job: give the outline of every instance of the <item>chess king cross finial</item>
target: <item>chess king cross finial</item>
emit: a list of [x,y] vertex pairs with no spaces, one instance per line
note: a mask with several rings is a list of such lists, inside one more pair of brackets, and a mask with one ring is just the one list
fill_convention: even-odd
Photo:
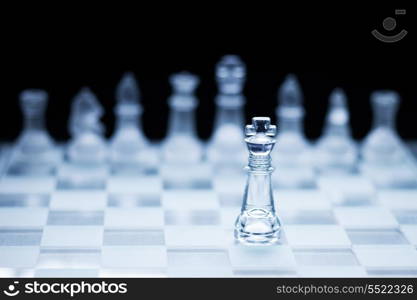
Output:
[[246,126],[245,132],[247,136],[253,136],[259,133],[264,134],[268,136],[273,137],[276,135],[276,127],[275,125],[271,125],[271,122],[269,117],[254,117],[252,120],[252,124]]

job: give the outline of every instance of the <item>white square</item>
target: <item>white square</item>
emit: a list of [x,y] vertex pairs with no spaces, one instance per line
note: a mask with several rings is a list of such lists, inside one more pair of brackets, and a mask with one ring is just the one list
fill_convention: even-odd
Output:
[[167,259],[166,248],[162,246],[127,246],[129,247],[121,246],[104,246],[102,249],[102,263],[103,267],[108,268],[128,268],[151,267],[167,267]]
[[349,277],[367,277],[367,274],[365,268],[361,266],[322,266],[318,267],[305,266],[299,268],[299,272],[298,272],[301,277],[321,277],[319,278],[328,277],[344,277],[342,278]]
[[186,267],[168,267],[168,277],[179,278],[184,277],[188,278],[192,277],[195,278],[225,278],[232,277],[233,273],[231,268],[224,267],[208,268],[200,268],[202,267],[194,268]]
[[378,191],[378,200],[386,207],[391,209],[402,210],[417,210],[417,189],[403,189],[401,190],[384,190]]
[[182,190],[178,189],[173,191],[165,191],[162,195],[162,204],[165,209],[185,210],[200,209],[219,209],[219,202],[216,193],[212,190]]
[[35,277],[56,278],[63,278],[61,277],[70,278],[93,278],[97,277],[99,273],[99,269],[37,269],[35,272]]
[[289,225],[284,227],[285,235],[287,239],[289,245],[295,247],[349,247],[351,243],[346,233],[341,226],[334,225]]
[[46,224],[48,213],[48,208],[42,208],[33,207],[29,208],[0,208],[0,227],[42,227]]
[[260,247],[256,247],[241,245],[232,245],[229,249],[229,255],[233,268],[237,268],[254,267],[258,268],[273,267],[285,269],[290,269],[295,268],[296,264],[293,254],[290,247],[283,245],[279,245]]
[[336,217],[343,226],[351,228],[388,228],[397,227],[398,224],[391,212],[384,208],[376,207],[341,207],[334,210]]
[[165,226],[165,241],[167,246],[215,246],[223,247],[233,242],[233,235],[220,227],[214,226]]
[[46,226],[44,229],[44,233],[42,239],[41,245],[44,247],[101,247],[103,238],[103,226]]
[[402,225],[401,227],[401,231],[402,231],[409,242],[414,245],[417,245],[417,225]]
[[44,177],[40,176],[34,177],[9,176],[1,179],[0,182],[0,193],[21,193],[30,194],[49,193],[55,189],[56,181],[56,177]]
[[138,177],[130,176],[113,176],[108,179],[107,186],[107,190],[109,193],[132,194],[130,193],[143,194],[159,194],[162,189],[162,179],[158,176],[136,176]]
[[326,197],[321,191],[315,190],[275,190],[274,195],[275,205],[278,212],[282,209],[283,210],[296,210],[300,209],[309,210],[327,210],[331,209],[331,204]]
[[70,191],[58,191],[53,193],[51,198],[50,207],[51,210],[72,210],[76,211],[85,210],[103,210],[106,206],[107,197],[105,192],[97,191],[88,191],[90,190],[81,191],[77,190],[73,191],[69,190]]
[[411,246],[354,246],[353,249],[358,259],[363,266],[370,267],[417,267],[417,252],[415,248]]
[[163,210],[156,208],[147,208],[144,207],[140,208],[133,208],[129,209],[121,208],[107,208],[105,215],[105,226],[113,228],[127,228],[150,227],[162,227],[164,224],[164,219]]
[[0,247],[0,268],[31,268],[35,266],[39,254],[40,248],[36,247],[7,246],[5,247]]

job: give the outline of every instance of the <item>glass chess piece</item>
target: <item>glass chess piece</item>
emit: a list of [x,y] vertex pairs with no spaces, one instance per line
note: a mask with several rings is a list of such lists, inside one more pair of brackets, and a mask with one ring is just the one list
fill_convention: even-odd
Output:
[[171,75],[170,81],[173,90],[173,94],[169,99],[170,112],[168,133],[165,141],[162,146],[162,154],[164,162],[173,163],[197,163],[201,161],[203,153],[202,145],[197,136],[195,126],[195,110],[198,104],[198,101],[194,94],[199,81],[198,76],[185,72]]
[[275,212],[273,195],[271,183],[271,174],[273,171],[270,154],[274,147],[275,143],[276,127],[270,124],[270,119],[266,117],[256,117],[252,119],[252,125],[246,125],[246,136],[245,140],[249,152],[248,175],[241,212],[235,223],[235,238],[240,242],[246,244],[274,244],[280,239],[281,225],[280,221]]
[[317,142],[315,152],[315,160],[317,169],[322,172],[339,173],[350,173],[354,171],[357,158],[357,148],[355,143],[350,134],[349,121],[349,113],[346,102],[346,96],[343,90],[337,88],[331,93],[329,101],[330,106],[327,114],[324,132]]
[[281,171],[275,175],[276,186],[296,188],[305,188],[314,186],[314,175],[311,163],[311,147],[303,132],[303,127],[304,109],[302,104],[303,98],[301,88],[295,75],[289,74],[286,78],[279,90],[278,97],[279,105],[276,110],[277,119],[279,120],[280,128],[277,138],[277,149],[273,155],[277,165]]
[[376,91],[371,96],[371,102],[373,110],[374,120],[373,127],[369,134],[364,139],[361,151],[361,155],[362,161],[361,168],[364,173],[372,178],[375,183],[381,187],[413,187],[417,185],[417,176],[415,167],[415,163],[407,152],[406,147],[401,140],[395,129],[395,118],[398,110],[399,102],[399,95],[393,91]]
[[216,78],[218,85],[219,93],[215,99],[217,108],[215,117],[213,134],[208,144],[207,151],[207,157],[209,161],[217,166],[217,170],[220,167],[235,167],[239,169],[246,159],[245,146],[243,142],[243,134],[242,129],[244,122],[244,115],[243,108],[245,103],[245,99],[242,93],[246,75],[246,67],[239,57],[234,55],[227,55],[222,58],[216,67]]
[[117,103],[115,108],[116,122],[116,128],[110,142],[110,158],[112,165],[113,171],[117,173],[122,172],[122,173],[134,171],[145,172],[155,166],[157,158],[152,150],[150,145],[143,132],[140,118],[143,110],[140,101],[140,91],[133,73],[128,72],[124,75],[119,84],[116,91],[116,97]]
[[18,138],[13,150],[9,172],[13,174],[48,174],[54,172],[56,166],[60,160],[60,155],[51,137],[45,127],[45,114],[48,98],[47,91],[31,89],[23,91],[20,95],[20,105],[23,113],[24,123],[24,127],[22,132]]
[[104,128],[100,120],[104,110],[93,93],[89,88],[83,88],[75,97],[72,106],[69,125],[72,138],[68,146],[68,157],[71,163],[75,164],[86,165],[97,164],[104,163],[107,155],[107,148],[104,136]]

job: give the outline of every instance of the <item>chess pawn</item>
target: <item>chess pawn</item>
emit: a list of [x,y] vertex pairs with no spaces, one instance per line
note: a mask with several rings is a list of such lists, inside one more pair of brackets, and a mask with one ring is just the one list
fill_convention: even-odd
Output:
[[86,165],[103,163],[105,161],[107,153],[106,142],[103,135],[104,133],[104,128],[100,121],[100,119],[103,114],[103,109],[96,97],[89,88],[83,88],[75,97],[72,106],[70,118],[70,131],[72,138],[68,147],[68,157],[71,162],[75,164]]
[[117,103],[115,108],[116,120],[116,128],[110,143],[110,156],[112,164],[117,168],[125,169],[137,166],[142,167],[149,165],[149,161],[150,155],[148,155],[150,146],[145,136],[141,127],[140,117],[142,113],[142,107],[139,101],[140,93],[135,79],[133,73],[126,73],[118,85],[116,93]]
[[196,88],[199,82],[198,76],[185,72],[171,75],[170,80],[173,90],[173,95],[168,99],[170,108],[169,128],[166,140],[162,147],[162,156],[164,161],[170,163],[192,164],[200,162],[203,154],[202,144],[198,139],[195,128],[195,116],[194,112],[198,104],[198,101],[194,94]]
[[248,175],[241,212],[236,221],[235,226],[235,238],[239,241],[246,244],[273,244],[279,240],[281,227],[280,221],[275,212],[273,194],[271,184],[271,174],[273,170],[271,163],[271,159],[270,154],[273,149],[275,142],[276,127],[270,124],[270,119],[265,117],[256,117],[252,119],[252,125],[246,125],[246,136],[245,140],[249,152]]
[[374,122],[372,130],[365,138],[362,148],[362,157],[365,162],[372,165],[380,166],[395,165],[404,161],[404,147],[395,129],[395,117],[398,109],[399,101],[399,97],[397,93],[393,91],[376,91],[371,96],[371,100],[374,117]]
[[59,160],[59,155],[56,149],[53,141],[45,127],[44,120],[45,120],[44,116],[46,108],[48,95],[45,91],[32,89],[34,90],[25,90],[20,95],[20,103],[24,118],[24,128],[16,143],[14,150],[14,155],[12,158],[12,163],[22,164],[23,172],[50,172]]
[[234,55],[228,55],[223,57],[217,65],[216,70],[216,78],[218,85],[219,93],[216,99],[217,110],[215,118],[213,134],[208,146],[208,150],[207,154],[208,160],[215,164],[222,165],[227,165],[232,164],[237,166],[241,166],[245,159],[245,147],[243,141],[243,134],[242,130],[244,117],[243,114],[243,107],[245,103],[245,99],[242,92],[246,76],[246,67],[239,57]]
[[329,172],[352,172],[355,166],[357,155],[357,151],[356,146],[350,134],[349,123],[349,114],[346,102],[346,96],[342,89],[335,89],[330,96],[330,106],[327,114],[325,127],[323,135],[317,142],[315,152],[315,159],[317,168],[321,171]]
[[278,147],[274,157],[278,166],[302,166],[309,163],[309,145],[303,133],[303,127],[304,109],[302,105],[303,97],[301,89],[297,79],[294,75],[290,74],[286,78],[279,91],[278,95],[279,105],[276,111],[277,118],[280,123],[280,130],[276,140]]

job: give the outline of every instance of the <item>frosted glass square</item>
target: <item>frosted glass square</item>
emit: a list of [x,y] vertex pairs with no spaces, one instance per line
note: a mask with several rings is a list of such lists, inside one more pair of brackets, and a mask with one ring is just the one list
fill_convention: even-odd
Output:
[[335,225],[316,225],[312,226],[304,225],[289,225],[284,227],[285,234],[289,245],[293,247],[350,247],[350,241],[346,233],[342,227]]
[[156,208],[142,207],[144,208],[134,208],[130,209],[118,208],[108,208],[105,213],[105,226],[115,228],[126,228],[149,227],[162,227],[164,224],[164,219],[163,210]]
[[224,246],[233,242],[233,237],[232,232],[228,232],[220,227],[214,226],[165,226],[165,239],[167,246],[182,246],[186,247],[195,246]]
[[227,251],[223,249],[168,249],[168,261],[169,267],[183,267],[208,269],[213,268],[221,268],[230,267],[230,263]]
[[413,268],[417,267],[417,251],[414,247],[410,246],[381,246],[377,247],[373,246],[354,246],[353,249],[357,257],[361,264],[367,267],[377,267],[381,268],[386,267],[402,267]]
[[165,243],[164,233],[163,230],[154,230],[150,229],[142,230],[110,230],[106,229],[104,232],[104,242],[103,240],[105,246],[141,246],[160,245],[164,245]]
[[218,210],[193,210],[189,211],[171,210],[165,210],[165,224],[168,225],[216,225],[220,224],[220,215]]
[[266,267],[270,268],[291,269],[295,268],[296,264],[295,259],[290,247],[283,245],[259,247],[255,247],[240,245],[232,245],[229,249],[229,254],[230,260],[234,269],[251,267],[255,267],[261,269]]
[[88,190],[80,191],[58,191],[52,194],[50,206],[51,210],[67,210],[71,211],[82,210],[102,210],[106,207],[106,203],[107,197],[105,192],[99,191],[92,191]]
[[161,206],[161,202],[160,195],[156,194],[110,194],[108,198],[108,207],[114,207],[128,209],[138,207],[152,207],[156,208]]
[[49,249],[45,248],[41,249],[37,265],[37,269],[88,269],[99,268],[100,264],[101,257],[101,253],[98,248],[94,249],[76,249],[54,248]]
[[44,247],[73,247],[75,248],[84,247],[90,248],[95,247],[99,247],[102,245],[103,233],[103,226],[45,226],[41,244]]
[[195,210],[212,209],[219,209],[219,204],[218,199],[216,193],[212,190],[201,190],[197,191],[189,190],[178,190],[174,191],[167,191],[162,194],[162,204],[164,209],[183,210],[190,210],[197,209]]
[[36,246],[40,245],[42,234],[42,229],[0,229],[0,246]]
[[15,193],[13,194],[0,194],[0,208],[5,207],[48,207],[50,200],[49,194],[25,194]]
[[354,254],[351,249],[294,249],[294,255],[298,265],[303,266],[351,266],[358,265],[357,261]]
[[0,268],[33,268],[35,265],[38,258],[39,252],[39,246],[29,246],[25,247],[19,246],[0,246]]
[[102,249],[102,263],[103,267],[108,268],[128,268],[151,267],[167,267],[167,259],[166,248],[162,246],[104,246]]
[[384,208],[376,207],[363,207],[357,208],[345,207],[341,208],[341,207],[334,210],[336,217],[343,226],[353,228],[379,228],[383,227],[388,228],[396,227],[399,225],[391,213],[391,212]]
[[347,229],[346,231],[353,245],[393,245],[408,244],[408,242],[400,231],[396,229]]
[[85,226],[95,226],[104,224],[104,215],[103,211],[50,211],[48,217],[47,225],[64,225]]
[[314,225],[320,225],[331,224],[335,225],[337,223],[331,210],[292,210],[284,211],[282,210],[280,214],[282,220],[284,224],[293,225],[297,224],[300,225],[305,225],[309,224]]
[[30,208],[18,208],[12,207],[14,208],[0,208],[0,227],[26,227],[24,228],[31,227],[43,227],[46,223],[48,212],[48,208],[36,208],[38,207]]

